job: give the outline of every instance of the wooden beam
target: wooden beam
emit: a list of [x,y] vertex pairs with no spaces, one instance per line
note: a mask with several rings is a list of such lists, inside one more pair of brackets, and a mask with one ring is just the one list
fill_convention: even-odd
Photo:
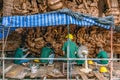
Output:
[[[18,43],[18,41],[8,41],[5,43]],[[0,41],[0,43],[3,43],[3,41]]]
[[103,76],[104,75],[98,72],[93,72],[98,79],[101,80],[101,79],[104,80],[109,80]]
[[109,10],[111,7],[110,0],[106,0],[107,6]]
[[81,76],[82,80],[88,80],[87,75],[86,77],[85,73],[81,72],[79,72],[80,76]]

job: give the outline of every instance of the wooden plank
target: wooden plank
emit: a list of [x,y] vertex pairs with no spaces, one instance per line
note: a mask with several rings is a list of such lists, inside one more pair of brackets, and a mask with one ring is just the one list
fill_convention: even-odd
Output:
[[48,69],[46,67],[42,66],[37,70],[37,72],[36,73],[32,73],[30,72],[28,76],[30,76],[30,78],[41,77],[47,76],[46,75]]
[[85,73],[81,72],[79,72],[80,77],[81,75],[82,80],[88,80],[87,75],[86,77]]
[[113,44],[113,46],[115,46],[120,47],[120,46],[119,42],[118,44]]
[[24,78],[26,74],[25,72],[24,74],[24,69],[26,69],[22,66],[20,65],[14,65],[16,66],[12,67],[12,69],[6,73],[6,77],[11,78],[15,78],[18,79],[16,78],[20,79]]
[[[3,51],[8,52],[14,52],[16,50],[14,49],[6,49]],[[2,49],[0,49],[0,52],[2,52]]]
[[4,73],[6,73],[16,64],[10,64],[9,66],[5,68]]
[[98,72],[94,72],[95,76],[100,80],[102,79],[103,80],[109,80],[103,76],[103,75]]

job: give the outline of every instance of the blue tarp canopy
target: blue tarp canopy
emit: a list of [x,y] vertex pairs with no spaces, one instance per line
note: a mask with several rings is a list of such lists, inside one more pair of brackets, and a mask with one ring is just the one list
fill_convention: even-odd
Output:
[[[5,27],[4,30],[4,37],[6,37],[8,32],[8,30],[9,28],[9,31],[13,31],[17,28],[13,27],[11,28]],[[0,39],[4,38],[3,37],[3,27],[0,27]]]
[[85,26],[85,27],[89,26],[93,26],[95,25],[106,29],[110,29],[111,26],[114,22],[113,16],[110,16],[102,18],[98,18],[83,14],[76,12],[74,12],[68,9],[61,9],[61,10],[50,12],[42,14],[29,15],[25,16],[7,16],[2,18],[2,25],[7,28],[9,27],[13,28],[12,27],[16,28],[23,27],[44,27],[51,26],[64,25],[75,24],[79,26]]
[[110,16],[103,18],[98,18],[90,16],[75,12],[70,11],[72,10],[67,9],[63,9],[61,10],[55,11],[42,14],[31,15],[23,16],[9,16],[3,17],[2,21],[2,25],[6,26],[4,27],[10,27],[8,26],[13,27],[36,27],[41,26],[39,27],[53,26],[62,25],[75,24],[79,26],[92,26],[94,25],[102,27],[108,29],[110,29],[111,25],[112,22],[113,24],[113,18],[114,17]]

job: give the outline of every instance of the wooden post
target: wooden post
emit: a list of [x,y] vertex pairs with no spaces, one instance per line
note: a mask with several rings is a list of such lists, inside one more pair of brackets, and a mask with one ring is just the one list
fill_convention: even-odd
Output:
[[118,8],[119,4],[118,6],[118,0],[108,0],[111,1],[111,8]]
[[103,16],[103,12],[105,3],[104,0],[99,0],[98,3],[99,15],[99,17],[102,17]]
[[15,0],[3,0],[3,16],[11,16],[12,15],[13,7],[13,1]]
[[106,0],[106,3],[109,10],[111,7],[110,0]]

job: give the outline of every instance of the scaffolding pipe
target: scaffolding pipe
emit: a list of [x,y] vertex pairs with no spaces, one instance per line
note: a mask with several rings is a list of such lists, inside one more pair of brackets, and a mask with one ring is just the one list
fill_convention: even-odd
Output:
[[[69,59],[66,58],[14,58],[10,57],[12,58],[6,57],[3,59],[8,60],[25,60],[23,59],[32,60],[36,59],[41,60],[61,60],[59,61],[63,60],[61,61],[66,60],[66,61]],[[110,57],[110,59],[104,58],[87,58],[87,60],[106,60],[113,61],[120,60],[120,59],[115,58],[111,59]],[[85,58],[69,58],[70,61],[71,60],[85,60]],[[2,60],[2,57],[1,58]]]
[[5,66],[4,61],[5,63],[4,59],[5,55],[4,57],[4,45],[5,47],[4,42],[4,27],[3,25],[3,29],[2,32],[3,34],[2,39],[3,37],[2,42],[2,71],[3,69],[2,74],[2,79],[5,80],[5,76],[4,71]]
[[3,65],[2,70],[3,70],[2,73],[2,79],[5,80],[5,54],[4,51],[5,53],[5,48],[8,36],[10,29],[10,28],[9,26],[7,34],[6,39],[4,39],[5,37],[4,33],[5,29],[4,28],[6,27],[3,26],[2,34],[3,32],[2,36],[3,34],[2,39],[2,67]]
[[6,38],[4,37],[5,38],[4,45],[4,49],[5,49],[8,37],[10,31],[10,27],[9,26]]
[[[2,43],[3,41],[2,46],[3,44],[2,49],[2,60],[3,68],[2,66],[3,70],[3,74],[1,75],[3,75],[2,79],[5,80],[5,76],[4,72],[5,68],[4,70],[5,66],[5,58],[6,60],[5,56],[4,51],[6,43],[5,41],[7,41],[7,38],[4,42],[4,25],[3,28],[3,36]],[[113,25],[112,24],[111,31],[111,62],[110,69],[111,67],[110,76],[110,80],[113,80],[112,72],[113,70],[113,27],[112,29]],[[70,62],[69,59],[70,61],[69,54],[69,49],[70,47],[68,42],[67,53],[67,80],[69,80],[70,76]],[[69,33],[69,24],[68,26],[68,35]],[[10,31],[10,28],[9,29]],[[9,33],[9,32],[8,31],[8,33]],[[8,36],[8,35],[7,34],[7,36]]]
[[113,27],[112,29],[113,25],[112,24],[111,29],[111,34],[110,32],[111,37],[110,42],[111,40],[111,58],[110,71],[110,80],[113,80],[113,74],[112,76],[113,70]]
[[[70,66],[69,55],[70,49],[69,51],[70,45],[69,47],[69,43],[68,41],[67,52],[67,80],[69,80],[70,76]],[[67,26],[68,28],[68,35],[69,33],[69,25]],[[69,36],[68,39],[69,41]]]

